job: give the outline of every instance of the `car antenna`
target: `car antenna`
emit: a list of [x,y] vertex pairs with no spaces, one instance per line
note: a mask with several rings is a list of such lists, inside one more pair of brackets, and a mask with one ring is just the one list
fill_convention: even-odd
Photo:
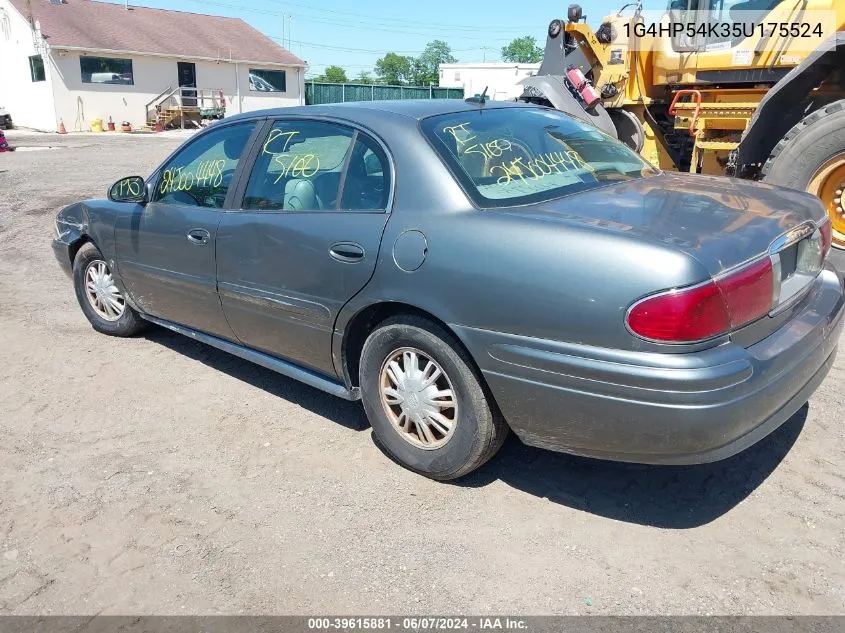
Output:
[[475,95],[464,100],[467,102],[474,103],[478,103],[484,105],[486,101],[486,95],[488,88],[486,85],[483,91],[480,95]]

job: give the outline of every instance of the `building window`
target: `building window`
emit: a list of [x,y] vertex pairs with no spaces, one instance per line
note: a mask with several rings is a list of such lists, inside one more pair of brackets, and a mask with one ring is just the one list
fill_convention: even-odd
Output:
[[255,69],[249,68],[249,86],[251,91],[268,92],[286,92],[286,71]]
[[30,69],[32,82],[38,82],[45,81],[45,70],[42,56],[40,55],[29,56]]
[[460,72],[455,72],[454,77],[454,81],[460,81]]
[[131,59],[108,58],[80,56],[81,77],[82,83],[95,83],[110,84],[133,85],[134,81],[132,63]]

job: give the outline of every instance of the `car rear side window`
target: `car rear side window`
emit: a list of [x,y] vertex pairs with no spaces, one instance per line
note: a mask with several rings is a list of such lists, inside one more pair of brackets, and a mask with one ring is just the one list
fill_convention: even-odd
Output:
[[382,210],[386,209],[389,190],[389,182],[390,173],[388,160],[384,152],[374,140],[359,132],[353,149],[350,156],[346,173],[343,182],[343,189],[340,208],[351,210]]
[[482,109],[430,117],[422,121],[422,130],[476,205],[483,208],[511,206],[540,202],[615,182],[634,179],[657,173],[655,169],[627,147],[589,125],[560,112],[544,108],[514,108]]
[[222,208],[235,171],[255,126],[254,122],[224,126],[210,130],[190,143],[176,154],[164,167],[156,184],[152,201],[161,203],[216,208]]
[[315,121],[292,120],[288,121],[277,121],[270,130],[259,151],[247,186],[243,204],[244,209],[287,211],[301,211],[332,210],[336,208],[343,172],[354,136],[354,130],[334,123]]

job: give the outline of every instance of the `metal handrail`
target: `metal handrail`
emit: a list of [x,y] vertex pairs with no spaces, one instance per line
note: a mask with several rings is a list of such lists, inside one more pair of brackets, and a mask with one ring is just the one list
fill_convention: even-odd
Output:
[[174,91],[173,90],[169,85],[165,90],[160,93],[160,94],[145,105],[145,109],[149,110],[149,108],[153,103],[157,101],[161,98],[166,94],[166,93]]
[[[155,121],[162,110],[171,108],[181,110],[189,109],[193,111],[207,109],[216,109],[225,108],[225,98],[222,89],[208,89],[181,86],[173,89],[169,88],[161,93],[146,106],[146,114],[148,123]],[[184,124],[184,118],[180,123]]]

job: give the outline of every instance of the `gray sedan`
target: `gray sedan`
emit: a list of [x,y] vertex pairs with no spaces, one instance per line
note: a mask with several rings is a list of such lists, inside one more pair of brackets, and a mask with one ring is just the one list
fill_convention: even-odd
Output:
[[113,184],[106,199],[77,202],[59,212],[53,249],[61,266],[71,275],[81,309],[98,332],[131,336],[151,321],[351,401],[361,399],[379,444],[398,462],[426,476],[447,481],[470,472],[495,454],[510,428],[527,444],[577,454],[631,462],[687,464],[723,459],[758,441],[794,414],[819,385],[832,365],[843,322],[843,285],[828,262],[831,228],[820,201],[802,192],[721,178],[660,173],[621,144],[559,112],[531,105],[436,100],[364,103],[272,110],[230,117],[187,140],[147,178],[127,177]]

